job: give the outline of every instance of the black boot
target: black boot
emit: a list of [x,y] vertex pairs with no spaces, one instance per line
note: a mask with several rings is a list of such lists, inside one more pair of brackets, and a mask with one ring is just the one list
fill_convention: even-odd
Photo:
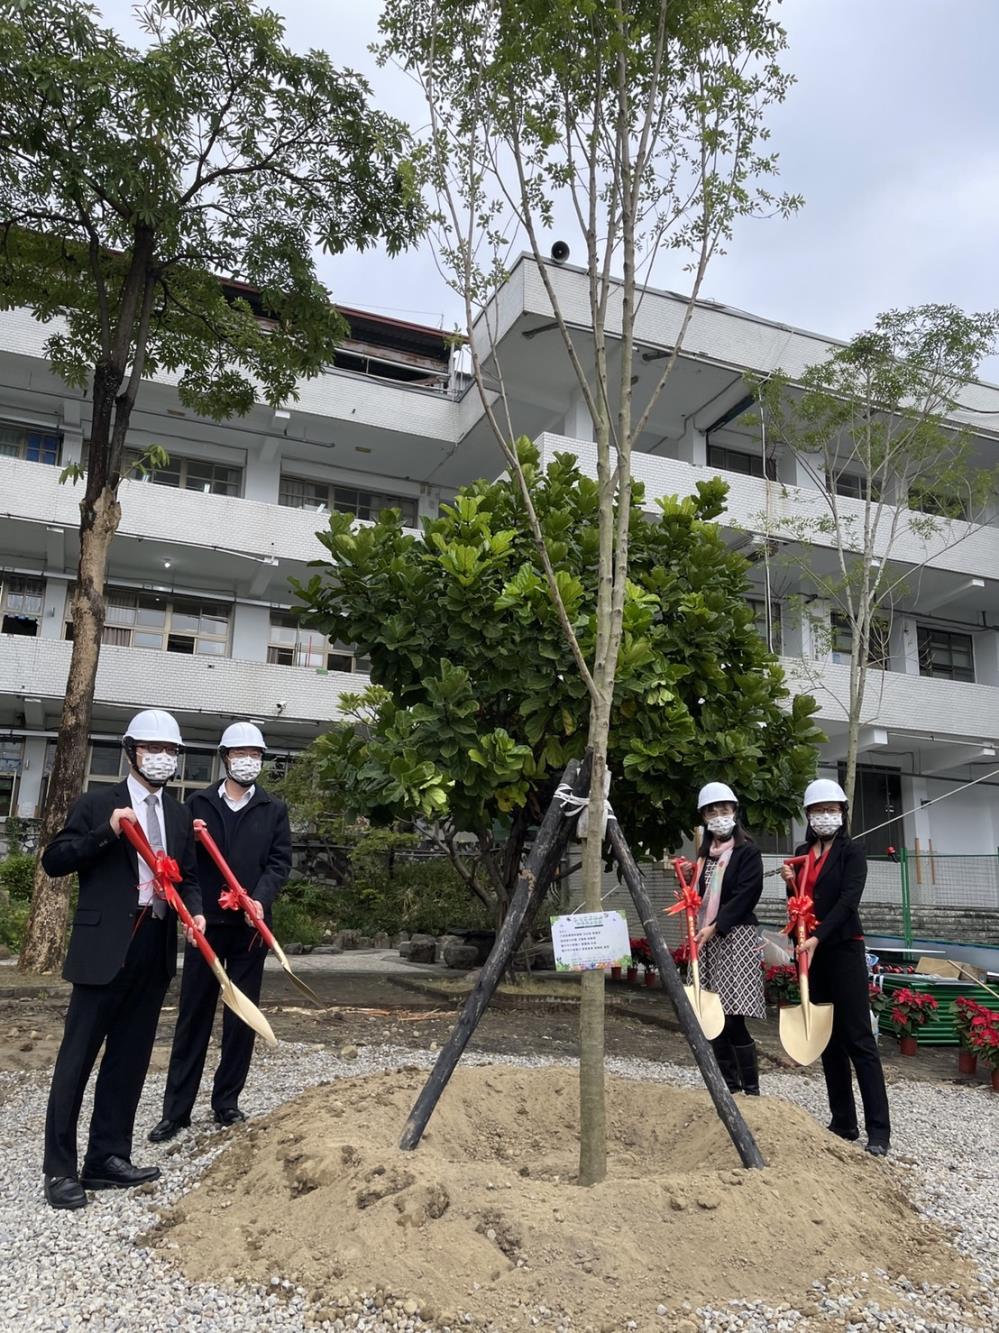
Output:
[[711,1043],[719,1067],[729,1091],[733,1093],[742,1091],[743,1087],[736,1058],[736,1054],[730,1042],[724,1037],[713,1038]]
[[742,1089],[747,1095],[756,1096],[760,1095],[757,1049],[754,1042],[750,1042],[748,1045],[733,1047],[735,1057],[741,1078]]

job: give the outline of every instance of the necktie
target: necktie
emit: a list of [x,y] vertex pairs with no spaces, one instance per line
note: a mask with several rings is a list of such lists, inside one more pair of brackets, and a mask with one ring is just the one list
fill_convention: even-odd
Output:
[[[150,794],[144,799],[147,807],[147,837],[150,845],[154,852],[164,852],[165,850],[157,809],[157,794]],[[152,903],[153,915],[158,919],[163,919],[166,914],[166,904],[164,899],[154,892]]]

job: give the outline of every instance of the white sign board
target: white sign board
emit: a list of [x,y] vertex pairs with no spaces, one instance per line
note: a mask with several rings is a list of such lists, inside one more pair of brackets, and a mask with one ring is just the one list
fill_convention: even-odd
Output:
[[578,914],[551,917],[552,934],[556,971],[580,971],[630,965],[631,959],[627,919],[622,913],[614,911]]

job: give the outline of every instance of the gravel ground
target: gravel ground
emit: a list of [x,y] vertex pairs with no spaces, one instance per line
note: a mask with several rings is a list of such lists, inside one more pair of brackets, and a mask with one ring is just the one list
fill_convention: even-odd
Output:
[[[39,1158],[48,1081],[44,1074],[0,1074],[0,1253],[3,1257],[3,1281],[0,1285],[0,1329],[29,1333],[156,1333],[241,1333],[250,1329],[274,1333],[299,1333],[313,1326],[301,1294],[274,1274],[271,1291],[192,1284],[134,1241],[154,1225],[158,1210],[192,1188],[234,1131],[216,1130],[201,1104],[192,1135],[159,1148],[138,1140],[134,1159],[164,1165],[164,1178],[144,1192],[104,1192],[80,1213],[55,1213],[42,1200]],[[660,1328],[682,1332],[735,1330],[880,1329],[914,1333],[961,1333],[999,1329],[999,1214],[995,1208],[999,1178],[999,1100],[984,1088],[966,1089],[916,1082],[894,1082],[891,1091],[895,1125],[893,1159],[911,1173],[910,1190],[928,1214],[955,1231],[955,1244],[975,1262],[986,1288],[970,1307],[957,1292],[920,1285],[917,1273],[892,1285],[886,1273],[869,1275],[901,1299],[919,1292],[919,1317],[870,1298],[859,1283],[820,1283],[797,1310],[748,1304],[667,1314],[662,1306]],[[261,1114],[318,1082],[432,1060],[432,1053],[385,1046],[362,1048],[355,1059],[343,1060],[327,1046],[283,1044],[276,1052],[259,1052],[248,1107]],[[374,1297],[344,1291],[340,1306],[344,1316],[322,1327],[377,1332],[425,1328],[404,1298],[377,1309]],[[766,1076],[766,1091],[793,1100],[820,1117],[826,1108],[821,1078],[774,1074]],[[609,1059],[611,1073],[690,1086],[700,1082],[694,1069],[636,1060]],[[149,1079],[136,1124],[143,1130],[159,1118],[163,1076]],[[539,1310],[537,1324],[555,1330],[566,1327],[547,1311]],[[548,1061],[502,1057],[505,1062],[533,1066]],[[488,1062],[496,1057],[465,1055],[468,1062]],[[80,1123],[86,1125],[90,1110],[88,1098]]]

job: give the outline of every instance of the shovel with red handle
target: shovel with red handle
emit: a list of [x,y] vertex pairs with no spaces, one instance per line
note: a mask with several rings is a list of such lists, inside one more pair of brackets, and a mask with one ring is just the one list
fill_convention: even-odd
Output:
[[695,866],[682,858],[675,858],[672,864],[681,888],[674,893],[678,901],[669,908],[665,909],[667,914],[685,913],[693,985],[683,987],[706,1038],[712,1040],[720,1035],[724,1027],[725,1017],[721,1000],[718,993],[701,988],[695,925],[696,916],[701,904],[694,875],[688,883],[685,877],[686,872],[695,870]]
[[229,888],[219,896],[219,906],[225,910],[240,909],[246,913],[266,947],[272,951],[295,986],[314,1003],[322,1009],[322,1003],[312,990],[293,971],[283,950],[258,911],[256,904],[238,880],[209,832],[203,820],[195,819],[193,823],[196,838],[217,866]]
[[271,1045],[276,1045],[276,1039],[267,1019],[252,1001],[230,980],[217,956],[202,932],[197,928],[191,915],[175,887],[183,877],[176,861],[162,852],[154,852],[140,826],[131,820],[121,819],[120,830],[153,872],[156,890],[180,918],[219,984],[223,1001],[227,1007]]
[[799,1005],[782,1008],[779,1015],[779,1031],[781,1043],[787,1053],[800,1065],[810,1065],[821,1055],[831,1037],[834,1010],[832,1004],[814,1004],[810,998],[807,954],[802,951],[807,935],[818,924],[813,911],[814,904],[809,890],[816,864],[814,856],[810,854],[786,859],[784,863],[795,870],[795,892],[788,900],[788,923],[786,933],[794,935],[797,944],[796,959],[801,1000]]

